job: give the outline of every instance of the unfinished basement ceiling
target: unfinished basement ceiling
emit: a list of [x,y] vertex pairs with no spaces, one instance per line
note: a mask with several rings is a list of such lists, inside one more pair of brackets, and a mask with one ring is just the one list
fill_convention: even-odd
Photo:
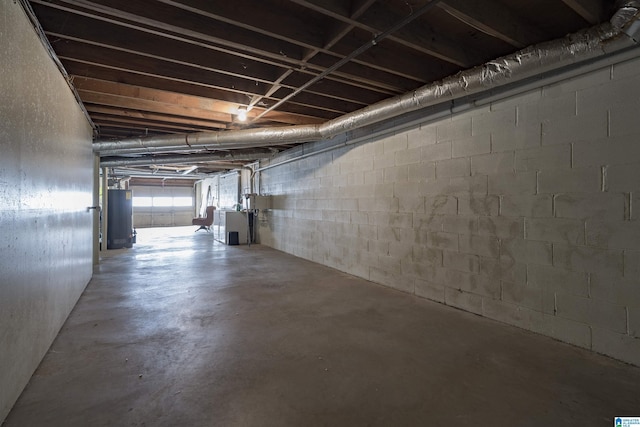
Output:
[[[516,0],[232,0],[33,0],[29,3],[97,127],[98,138],[102,140],[200,132],[320,124],[375,103],[416,89],[426,84],[540,42],[552,40],[608,20],[614,11],[612,0],[537,0],[529,3]],[[179,176],[228,170],[260,156],[259,149],[215,162],[203,160],[172,165],[134,165],[129,170],[152,174],[167,170]],[[247,121],[238,120],[238,109],[248,109]],[[271,151],[290,148],[290,143],[268,147]]]

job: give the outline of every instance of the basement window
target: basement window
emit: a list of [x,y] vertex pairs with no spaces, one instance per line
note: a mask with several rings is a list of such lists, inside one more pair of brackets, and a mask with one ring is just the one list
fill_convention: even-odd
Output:
[[138,197],[134,196],[132,202],[133,206],[136,207],[151,207],[152,205],[153,198],[151,197]]
[[176,207],[192,207],[193,205],[193,198],[191,197],[173,197],[173,206]]
[[193,197],[165,197],[167,196],[156,197],[134,196],[132,202],[134,207],[193,207]]
[[166,197],[162,196],[164,197],[153,197],[153,207],[172,207],[173,205],[173,198],[171,197]]

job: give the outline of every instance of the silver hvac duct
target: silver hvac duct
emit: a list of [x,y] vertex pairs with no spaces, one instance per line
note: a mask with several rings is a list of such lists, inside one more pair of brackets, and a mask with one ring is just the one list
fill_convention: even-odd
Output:
[[272,128],[264,128],[219,132],[200,132],[187,134],[167,135],[148,138],[133,138],[114,141],[98,141],[93,144],[94,152],[100,152],[107,151],[111,154],[125,154],[129,148],[138,152],[155,151],[154,149],[163,147],[168,151],[191,151],[195,149],[206,149],[211,150],[249,148],[300,142],[318,139],[318,125],[296,126]]
[[125,153],[129,150],[154,150],[163,147],[172,151],[187,151],[205,147],[211,149],[245,148],[315,141],[325,139],[407,113],[444,102],[475,94],[520,81],[530,77],[609,54],[637,45],[640,40],[640,25],[639,20],[640,0],[625,1],[609,22],[567,36],[561,39],[532,46],[422,87],[412,92],[383,101],[318,125],[306,125],[272,128],[265,128],[220,132],[206,132],[145,138],[135,138],[112,141],[98,141],[93,144],[95,152]]
[[[175,147],[175,150],[170,147],[159,146],[155,147],[143,147],[124,150],[108,150],[100,151],[101,157],[116,156],[123,154],[147,154],[145,155],[165,153],[171,151],[186,151],[181,149],[185,147],[184,145]],[[195,147],[188,151],[195,151],[210,152],[212,153],[217,152],[221,149],[226,150],[247,149],[246,145],[231,143],[227,143],[223,147],[211,145],[207,145],[200,147]],[[275,147],[267,150],[274,153],[278,151]],[[198,152],[193,154],[199,154]]]
[[182,164],[200,162],[225,161],[248,161],[272,156],[274,152],[268,149],[256,149],[235,153],[215,153],[182,155],[170,155],[154,157],[144,157],[128,158],[124,157],[114,158],[103,158],[100,162],[100,167],[119,167],[132,166],[178,164]]

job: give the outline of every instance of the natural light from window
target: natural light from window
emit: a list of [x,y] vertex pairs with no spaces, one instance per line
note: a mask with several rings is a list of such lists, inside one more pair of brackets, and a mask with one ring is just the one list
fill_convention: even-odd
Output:
[[168,197],[164,196],[154,197],[148,197],[134,196],[132,202],[134,207],[193,207],[193,197]]

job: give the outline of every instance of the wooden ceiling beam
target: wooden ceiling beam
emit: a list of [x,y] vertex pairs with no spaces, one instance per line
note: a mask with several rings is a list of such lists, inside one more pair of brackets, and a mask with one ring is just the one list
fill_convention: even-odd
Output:
[[356,20],[360,16],[373,4],[378,0],[351,0],[349,17]]
[[[328,35],[323,47],[325,49],[330,49],[339,41],[354,29],[351,24],[345,24],[340,22],[336,22],[336,28],[332,31],[328,29],[325,30]],[[286,70],[276,81],[265,95],[265,96],[269,96],[278,91],[281,87],[281,83],[287,79],[293,74],[293,70]],[[351,13],[351,19],[357,19],[375,0],[365,0],[365,2],[357,6],[356,10]],[[317,48],[313,49],[309,49],[303,60],[308,65],[312,59],[321,53],[321,49]],[[252,101],[252,105],[259,103],[262,98],[254,98]],[[306,83],[309,80],[305,80],[302,84]],[[332,64],[325,67],[327,68],[334,64]],[[359,78],[363,78],[361,74]],[[393,95],[393,89],[391,93]],[[325,77],[326,79],[329,75]]]
[[118,117],[122,120],[133,120],[142,123],[146,121],[164,123],[171,123],[184,126],[185,128],[218,130],[219,129],[225,129],[226,125],[221,123],[174,116],[170,116],[161,114],[121,108],[111,107],[86,103],[85,106],[87,110],[93,116]]
[[132,132],[130,130],[126,130],[114,128],[103,127],[99,129],[99,139],[115,139],[135,137],[148,136],[154,136],[163,135],[160,133],[150,133],[142,135],[138,133]]
[[[419,52],[463,68],[468,68],[476,64],[481,60],[478,55],[466,49],[459,43],[448,39],[441,34],[437,33],[423,25],[419,33],[402,29],[387,38],[389,40]],[[389,8],[378,3],[373,4],[358,21],[344,15],[334,2],[323,0],[289,0],[309,9],[326,15],[366,31],[373,35],[381,33],[400,21],[402,17]]]
[[[405,77],[412,75],[419,75],[427,81],[431,81],[444,76],[454,73],[458,68],[452,64],[431,58],[427,58],[411,49],[401,46],[392,47],[393,43],[385,39],[378,43],[375,47],[364,52],[357,57],[365,61],[376,61],[384,69],[392,64],[407,71]],[[333,48],[340,53],[347,55],[369,41],[370,34],[359,29],[350,33],[347,37],[343,38],[339,44]]]
[[208,120],[218,120],[222,122],[232,122],[233,118],[231,114],[220,113],[215,111],[172,104],[139,98],[134,98],[126,96],[88,91],[79,89],[78,92],[83,102],[121,108],[146,111],[156,113],[173,115],[192,118],[196,118]]
[[[193,108],[225,114],[235,114],[238,104],[201,97],[131,85],[77,76],[73,76],[74,86],[80,91],[87,91],[115,95],[123,97],[140,99]],[[321,118],[312,117],[275,111],[266,115],[264,119],[257,122],[276,122],[295,125],[302,124],[318,124],[325,121]],[[259,115],[265,108],[253,108],[248,113],[249,118]],[[202,122],[196,124],[212,127],[224,127],[219,124]],[[160,115],[155,115],[153,119],[170,121],[179,119],[175,117],[161,119]]]
[[288,67],[249,58],[240,58],[234,54],[187,42],[156,33],[148,32],[126,26],[115,26],[110,23],[80,15],[73,17],[74,25],[66,25],[67,21],[71,15],[66,12],[52,8],[37,7],[39,19],[47,34],[52,41],[54,46],[65,40],[83,42],[88,44],[126,51],[130,50],[135,53],[168,61],[185,64],[228,75],[268,83],[273,81],[282,71]]
[[439,2],[437,6],[462,22],[486,34],[503,41],[517,48],[522,48],[545,40],[544,33],[515,14],[503,5],[489,2],[485,0],[447,0]]
[[102,114],[91,112],[92,121],[99,125],[106,125],[117,124],[137,126],[153,128],[158,127],[184,132],[213,131],[219,130],[220,128],[207,127],[203,126],[191,126],[179,124],[175,122],[159,121],[134,119],[130,119],[125,116]]
[[321,46],[324,44],[325,28],[330,21],[325,16],[318,14],[316,16],[299,13],[303,10],[293,3],[279,2],[277,8],[273,7],[270,1],[263,0],[258,2],[254,0],[235,0],[231,2],[212,2],[208,0],[157,0],[157,2],[172,6],[177,9],[181,9],[208,19],[212,19],[239,29],[248,30],[271,38],[277,34],[279,39],[295,45]]
[[[79,35],[77,30],[72,34],[47,31],[48,36],[56,47],[61,43],[76,42],[142,56],[208,71],[247,80],[252,83],[260,83],[270,85],[280,83],[280,79],[273,80],[277,70],[285,69],[260,62],[242,59],[229,55],[216,55],[215,51],[194,52],[193,46],[187,45],[181,49],[175,45],[175,50],[170,50],[168,45],[160,39],[156,42],[143,45],[137,44],[135,49],[124,49],[117,46],[118,41],[104,37],[91,37],[86,34]],[[390,74],[382,67],[377,71],[370,67],[348,67],[352,73],[362,72],[362,75],[345,73],[338,73],[334,76],[326,80],[338,85],[347,85],[353,87],[354,92],[363,90],[390,95],[394,95],[404,92],[407,85],[415,86],[416,77]],[[298,69],[299,73],[314,76],[317,74],[306,69]],[[324,65],[309,64],[310,68],[325,69]],[[106,30],[99,30],[98,34],[108,34],[113,32]],[[293,73],[294,69],[287,69],[286,74]],[[187,55],[181,54],[182,51],[190,53]],[[237,62],[237,66],[228,66]],[[339,93],[345,93],[342,89]]]
[[[122,70],[97,64],[88,64],[78,61],[66,59],[64,64],[68,72],[75,76],[91,76],[103,80],[116,81],[131,85],[157,89],[203,97],[207,97],[243,105],[248,104],[248,98],[244,95],[219,89],[202,84],[181,81],[160,76]],[[310,105],[297,102],[289,102],[281,106],[278,111],[300,117],[303,125],[305,118],[327,120],[337,117],[341,112],[318,105]],[[269,98],[262,102],[259,108],[264,108],[276,100]]]
[[[382,64],[363,66],[366,63],[356,58],[344,65],[326,78],[329,80],[339,80],[335,78],[340,76],[341,80],[350,82],[359,78],[356,73],[360,72],[364,83],[369,76],[374,79],[383,79],[379,87],[395,94],[401,94],[414,89],[430,81],[428,75],[420,75],[414,67],[409,70],[399,70],[391,74]],[[331,67],[338,61],[334,55],[329,55],[321,52],[309,59],[309,66],[324,69]],[[450,69],[456,69],[453,65]],[[424,60],[425,63],[430,61]]]
[[[328,107],[325,102],[326,98],[311,91],[303,91],[290,101],[295,102],[295,103],[312,107],[318,105],[324,104]],[[358,102],[352,102],[347,100],[331,99],[331,107],[335,108],[334,112],[341,112],[342,114],[354,111],[364,107],[365,104]],[[271,102],[273,100],[278,100],[283,98],[290,93],[290,90],[286,90],[282,87],[280,90],[274,93],[273,97],[268,98]]]
[[243,105],[247,102],[248,98],[245,94],[230,91],[202,83],[181,80],[155,74],[141,72],[123,69],[102,64],[94,64],[71,58],[62,58],[66,69],[74,78],[85,78],[119,82],[130,85],[144,87],[161,90],[167,90],[171,92],[180,93],[202,97],[207,97],[218,100]]
[[[296,115],[280,111],[271,111],[260,119],[255,122],[255,123],[259,124],[263,122],[272,122],[289,124],[293,125],[314,124],[320,124],[325,122],[326,120],[317,117],[313,117]],[[254,107],[248,114],[249,118],[257,116],[266,109]]]
[[107,128],[116,129],[122,129],[127,131],[131,133],[134,133],[133,131],[139,131],[135,133],[138,135],[145,135],[150,133],[155,134],[175,134],[184,133],[183,130],[160,126],[148,126],[131,124],[127,124],[115,122],[95,122],[99,129],[103,127]]
[[53,43],[59,58],[78,60],[92,64],[102,64],[125,70],[130,70],[144,73],[148,72],[182,80],[202,83],[225,90],[251,95],[264,93],[268,87],[266,83],[248,79],[243,77],[220,73],[216,70],[209,70],[193,66],[189,64],[173,62],[154,57],[147,56],[140,52],[119,50],[112,47],[92,45],[83,42],[67,40],[63,43]]
[[[203,72],[199,69],[194,70],[190,65],[166,62],[161,59],[147,57],[139,53],[114,50],[108,47],[88,45],[78,41],[69,41],[64,43],[56,43],[56,50],[60,58],[86,62],[97,65],[106,65],[120,69],[145,73],[152,71],[161,70],[164,78],[176,78],[180,80],[198,83],[204,83],[225,90],[233,91],[245,94],[249,100],[256,95],[260,95],[269,88],[265,83],[228,76],[223,76],[213,72]],[[307,92],[316,96],[319,106],[324,105],[331,107],[333,104],[338,105],[344,102],[362,106],[368,105],[359,99],[365,92],[355,88],[343,87],[336,87],[337,84],[328,84],[320,91],[308,90]],[[283,84],[283,89],[294,90],[295,86]],[[375,97],[376,92],[367,92]],[[388,95],[383,97],[377,96],[380,100]],[[325,102],[319,99],[325,97]]]
[[589,23],[593,25],[600,23],[605,19],[605,13],[604,2],[601,0],[562,0],[562,2]]
[[[297,100],[296,105],[306,106],[312,109],[323,109],[327,111],[330,111],[336,114],[341,114],[361,108],[363,104],[340,99],[333,99],[323,94],[316,94],[312,92],[304,92],[304,101]],[[99,65],[104,66],[104,64],[88,64],[91,65]],[[269,101],[273,101],[275,102],[273,98],[269,98]],[[65,57],[59,57],[62,59],[70,59]],[[167,78],[165,75],[161,77]],[[276,97],[275,100],[280,99]],[[76,60],[74,61],[78,62],[80,61]],[[131,71],[130,69],[125,71]]]
[[[336,99],[348,102],[355,104],[359,104],[363,107],[387,98],[394,94],[384,93],[380,93],[358,89],[345,84],[323,79],[315,84],[308,88],[305,92],[320,95],[331,95]],[[299,87],[306,83],[310,80],[309,76],[299,73],[293,72],[283,82],[282,86],[290,89]]]
[[[308,51],[302,58],[302,64],[298,64],[296,70],[302,73],[308,73],[310,68],[316,70],[318,64],[308,63],[308,59],[319,52],[336,58],[331,64],[343,58],[346,54],[330,49],[342,36],[342,30],[330,31],[327,23],[332,24],[339,23],[346,24],[348,28],[360,27],[374,32],[379,31],[360,24],[355,20],[376,2],[373,0],[366,0],[353,7],[342,7],[347,3],[340,1],[331,3],[341,8],[341,13],[349,16],[345,20],[342,15],[338,20],[324,9],[311,9],[317,11],[315,20],[320,17],[329,18],[322,21],[320,25],[315,22],[310,22],[308,4],[302,4],[295,0],[291,2],[301,7],[298,12],[284,13],[279,9],[274,13],[275,8],[266,1],[257,3],[253,0],[239,0],[233,3],[214,4],[206,0],[159,0],[165,3],[170,4],[210,18],[218,20],[271,37],[296,44],[301,44],[301,37],[309,33],[320,34],[324,42],[319,44],[318,37],[302,41],[301,46]],[[413,81],[409,86],[415,88],[417,83],[424,83],[429,80],[419,73],[411,75],[407,68],[392,61],[382,67],[376,57],[369,61],[357,60],[352,62],[352,72],[346,73],[347,65],[326,78],[328,80],[339,78],[348,79],[347,83],[363,82],[362,67],[375,69],[368,74],[380,72],[388,74],[395,74],[404,79],[409,79]],[[406,85],[398,87],[389,87],[389,76],[382,76],[383,88],[388,88],[393,94],[404,93],[407,89]],[[296,18],[294,23],[283,24],[282,19],[292,14],[301,16],[302,9],[306,9],[304,21]],[[242,22],[238,18],[237,9],[247,10],[247,14],[242,15]],[[326,67],[322,65],[318,71],[323,71]],[[278,3],[278,8],[282,7],[283,3]],[[364,81],[368,85],[372,82]]]
[[170,8],[157,2],[150,3],[145,0],[110,2],[113,7],[82,0],[29,0],[32,4],[62,10],[71,14],[85,16],[115,25],[128,27],[179,40],[187,41],[234,54],[262,57],[278,61],[279,64],[288,64],[293,65],[300,64],[303,48],[294,43],[284,43],[284,41],[272,40],[266,37],[256,37],[255,33],[220,22],[219,25],[211,25],[211,20],[205,17],[198,17],[193,14],[180,14],[178,9]]
[[[318,48],[314,46],[302,44],[297,40],[285,40],[277,34],[269,34],[263,38],[253,35],[253,40],[247,35],[238,41],[238,32],[230,28],[227,32],[219,30],[220,25],[211,26],[210,22],[206,29],[210,33],[213,29],[221,33],[216,37],[203,33],[199,33],[172,25],[167,22],[161,22],[103,6],[99,6],[77,0],[31,0],[35,7],[41,9],[38,13],[39,17],[51,13],[48,9],[59,9],[68,14],[74,14],[87,17],[123,28],[128,28],[180,41],[205,48],[235,55],[246,61],[257,61],[277,67],[291,67],[315,75],[316,72],[323,72],[323,68],[313,64],[307,64],[301,58],[305,50]],[[351,82],[356,82],[363,87],[371,89],[380,88],[388,88],[393,80],[388,78],[388,74],[397,74],[397,70],[390,69],[379,73],[376,64],[354,63],[348,72],[336,72],[329,78]],[[323,53],[337,57],[336,61],[341,59],[336,53],[320,49]],[[297,55],[291,55],[291,46],[296,46]],[[266,45],[260,48],[255,47],[266,41]],[[278,46],[283,40],[288,46]],[[391,90],[402,92],[401,88],[392,88]],[[372,68],[361,73],[361,68]],[[57,19],[61,22],[66,22],[70,19]]]
[[77,90],[114,95],[121,97],[151,101],[201,110],[208,111],[215,113],[220,113],[219,117],[215,115],[209,119],[223,121],[228,120],[229,116],[234,113],[238,106],[237,104],[201,97],[192,96],[188,95],[143,87],[130,85],[108,81],[88,78],[84,77],[74,76],[73,83]]
[[[345,56],[331,50],[333,36],[327,36],[329,25],[323,21],[322,25],[313,25],[307,18],[303,21],[296,18],[294,24],[290,22],[288,14],[280,12],[274,15],[273,10],[266,1],[257,3],[253,0],[239,0],[221,5],[217,3],[213,4],[208,0],[191,0],[187,2],[171,0],[158,0],[195,13],[252,31],[262,35],[294,44],[299,44],[306,51],[300,59],[301,63],[296,65],[296,70],[301,72],[316,75],[310,70],[323,72],[324,70],[308,64],[308,60],[319,52],[335,57],[333,64]],[[396,74],[400,77],[412,79],[423,83],[422,77],[416,75],[407,77],[406,70],[402,70],[398,67],[382,68],[374,61],[357,61],[357,68],[349,73],[345,73],[346,68],[327,77],[328,80],[345,79],[352,84],[358,84],[362,87],[370,90],[374,87],[383,89],[389,86],[389,79],[381,76],[376,79],[365,80],[362,76],[373,72],[363,73],[360,68],[373,68],[387,74]],[[356,13],[363,13],[375,0],[367,0],[366,4],[360,5],[360,10]],[[242,15],[243,21],[237,19],[237,8],[245,8],[249,13]],[[303,39],[308,33],[316,33],[321,36]],[[396,87],[390,89],[397,94],[403,91]],[[290,14],[300,15],[299,11]],[[325,18],[324,14],[317,14]],[[324,19],[329,23],[333,21]],[[284,50],[279,51],[284,54]],[[347,25],[352,28],[351,24]]]

